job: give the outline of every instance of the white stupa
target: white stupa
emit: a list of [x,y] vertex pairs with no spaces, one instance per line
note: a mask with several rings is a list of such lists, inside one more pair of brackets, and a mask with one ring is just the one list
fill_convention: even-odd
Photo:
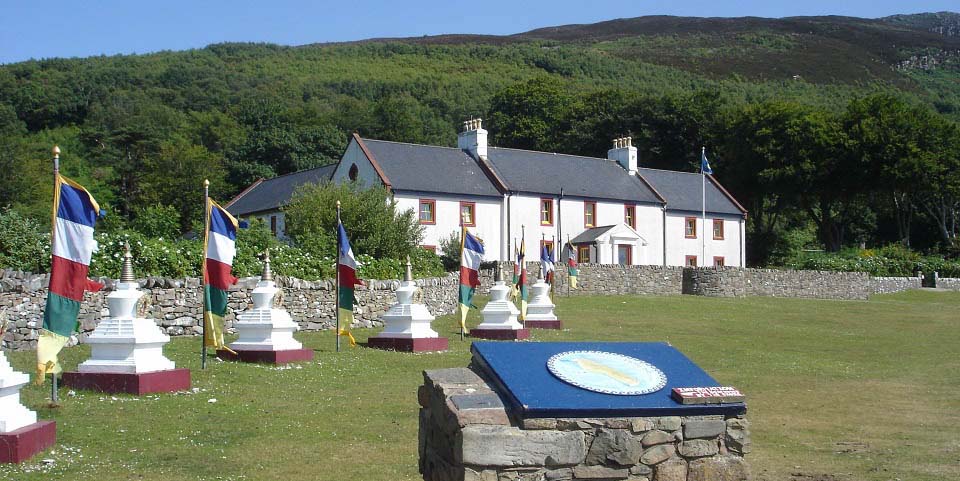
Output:
[[529,338],[529,329],[525,328],[517,319],[520,311],[508,298],[511,288],[506,285],[502,277],[502,272],[498,264],[496,268],[496,279],[495,284],[490,290],[489,294],[491,298],[481,312],[483,319],[481,324],[470,330],[470,336],[488,339],[524,339]]
[[125,392],[135,394],[143,394],[153,392],[171,392],[190,388],[190,374],[188,369],[176,369],[174,362],[164,356],[162,347],[171,340],[152,319],[138,317],[138,302],[144,294],[135,279],[130,248],[125,245],[121,276],[114,291],[107,296],[109,317],[102,319],[85,342],[91,346],[91,357],[78,366],[77,372],[64,373],[64,383],[70,387],[108,392]]
[[56,443],[56,422],[48,420],[38,421],[36,413],[23,406],[20,401],[20,390],[29,380],[28,375],[13,370],[3,352],[0,350],[0,463],[22,463]]
[[20,403],[20,389],[29,382],[29,376],[24,373],[14,371],[5,356],[4,352],[0,349],[0,433],[6,433],[37,423],[37,417],[35,412],[28,409]]
[[414,352],[447,350],[448,340],[439,336],[431,327],[431,322],[435,319],[426,306],[421,303],[417,303],[414,298],[419,290],[413,279],[411,262],[408,255],[405,277],[399,288],[395,292],[398,301],[381,317],[386,327],[380,333],[368,339],[368,347]]
[[531,287],[532,295],[527,307],[527,314],[525,320],[525,326],[529,328],[554,329],[562,329],[562,323],[557,317],[554,312],[555,305],[551,302],[550,293],[551,286],[541,276]]
[[295,361],[309,360],[313,358],[313,350],[304,349],[302,344],[295,339],[292,334],[300,328],[285,309],[274,306],[275,298],[281,291],[273,280],[270,266],[269,249],[264,254],[264,266],[260,281],[252,292],[253,308],[239,315],[234,325],[239,337],[237,341],[230,344],[229,348],[237,353],[235,355],[226,351],[218,351],[218,355],[224,358],[252,362],[285,363]]
[[78,366],[79,373],[145,373],[175,369],[174,362],[165,357],[162,348],[170,339],[152,319],[140,318],[137,313],[138,301],[144,295],[134,277],[129,245],[125,245],[123,265],[120,279],[114,291],[107,296],[110,317],[101,320],[93,332],[84,342],[91,345],[91,358]]

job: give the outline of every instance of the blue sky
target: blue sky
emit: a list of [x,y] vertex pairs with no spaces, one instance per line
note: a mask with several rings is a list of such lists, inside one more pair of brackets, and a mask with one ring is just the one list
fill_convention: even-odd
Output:
[[135,0],[0,0],[0,64],[38,58],[124,54],[195,48],[226,41],[266,42],[291,45],[382,37],[399,37],[457,33],[511,34],[541,27],[649,15],[710,16],[734,17],[741,16],[779,17],[805,15],[844,15],[873,18],[900,13],[960,10],[958,0],[919,0],[910,2],[886,0],[781,1],[777,0],[702,1],[697,0],[651,1],[486,0],[482,1],[450,0],[443,1],[353,0],[332,2],[300,0],[251,1],[247,0],[171,0],[147,2]]

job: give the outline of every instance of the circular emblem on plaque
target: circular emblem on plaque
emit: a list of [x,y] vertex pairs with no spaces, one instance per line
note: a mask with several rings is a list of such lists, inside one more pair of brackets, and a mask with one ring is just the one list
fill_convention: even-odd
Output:
[[661,370],[649,363],[626,355],[600,351],[570,351],[553,355],[547,362],[548,369],[554,376],[567,383],[583,389],[607,394],[622,395],[641,395],[658,391],[666,385],[666,377]]

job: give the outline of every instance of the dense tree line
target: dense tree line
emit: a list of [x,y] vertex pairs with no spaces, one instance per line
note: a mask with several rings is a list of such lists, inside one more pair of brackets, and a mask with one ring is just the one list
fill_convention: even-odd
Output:
[[948,253],[957,242],[958,144],[955,110],[943,102],[957,94],[948,88],[935,98],[890,84],[808,83],[804,81],[709,77],[628,57],[636,39],[592,45],[550,42],[447,45],[379,43],[291,48],[268,45],[224,44],[187,52],[65,60],[55,59],[0,66],[0,205],[40,221],[48,216],[51,193],[50,147],[58,143],[63,151],[63,172],[88,186],[109,212],[103,228],[148,227],[150,217],[161,215],[182,233],[196,228],[201,217],[201,181],[210,178],[213,197],[226,201],[258,177],[270,177],[337,161],[353,130],[370,138],[454,146],[458,124],[470,116],[484,116],[494,145],[603,156],[614,137],[633,135],[644,166],[695,171],[701,146],[706,146],[718,177],[750,210],[748,238],[752,264],[776,262],[801,247],[836,250],[848,245],[903,243],[919,250]]

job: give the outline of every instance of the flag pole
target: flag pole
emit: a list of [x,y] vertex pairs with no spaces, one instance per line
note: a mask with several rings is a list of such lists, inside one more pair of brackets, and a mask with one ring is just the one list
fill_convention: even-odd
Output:
[[[461,267],[463,263],[465,249],[465,237],[466,231],[463,220],[463,213],[461,209],[460,215],[460,219],[459,223],[461,228]],[[461,343],[465,340],[465,334],[464,330],[465,318],[461,317],[461,322],[459,327],[459,331]],[[459,285],[458,287],[458,299],[459,297]],[[461,286],[463,282],[463,279],[461,279]],[[461,306],[460,309],[466,309]],[[461,268],[461,276],[463,272]],[[472,299],[470,303],[472,306]],[[478,268],[479,271],[479,265]]]
[[557,261],[555,253],[556,253],[556,236],[552,236],[551,241],[551,245],[549,253],[551,262],[553,265],[553,275],[552,275],[549,283],[550,285],[550,292],[551,296],[554,295],[554,282],[557,276],[556,275],[557,270],[556,261]]
[[[57,189],[59,181],[60,159],[59,160],[60,150],[56,144],[52,150],[53,155],[54,173],[55,182],[54,189]],[[51,397],[51,406],[56,406],[59,404],[58,391],[58,380],[56,372],[52,372]],[[55,236],[51,234],[51,253],[53,250],[53,244],[55,241]],[[54,220],[54,224],[53,228],[55,228],[55,218]],[[58,195],[55,191],[54,196]],[[56,216],[56,212],[54,212],[54,216]]]
[[523,311],[523,289],[524,285],[523,282],[525,270],[525,224],[521,224],[521,250],[524,254],[524,262],[520,265],[520,269],[518,279],[519,286],[518,287],[518,293],[520,297],[521,309],[521,321],[524,328],[526,328],[526,317]]
[[[205,238],[209,235],[208,231],[209,227],[209,180],[205,179],[203,183],[204,189],[204,234]],[[206,336],[207,338],[206,314],[204,313],[201,318],[202,327],[201,370],[205,369],[206,365],[207,355]],[[206,253],[204,251],[202,265],[202,282],[206,282]],[[204,300],[206,300],[206,292],[204,292]],[[206,286],[203,286],[204,291],[206,291]]]
[[336,305],[335,309],[336,313],[336,352],[340,352],[341,348],[340,333],[340,319],[339,298],[340,274],[339,270],[341,253],[341,222],[341,203],[338,199],[336,203],[337,225],[337,238],[336,257],[337,261],[336,268],[336,286],[335,293]]
[[[568,235],[568,248],[570,251],[569,255],[568,253],[568,258],[570,255],[574,255],[572,242],[571,244],[569,233]],[[570,296],[571,286],[569,271],[568,270],[567,292],[567,297],[569,297]]]
[[701,168],[702,192],[702,232],[700,233],[701,241],[701,259],[697,266],[706,265],[705,250],[706,227],[705,206],[705,176],[703,159],[706,159],[705,154],[705,147],[702,147]]

